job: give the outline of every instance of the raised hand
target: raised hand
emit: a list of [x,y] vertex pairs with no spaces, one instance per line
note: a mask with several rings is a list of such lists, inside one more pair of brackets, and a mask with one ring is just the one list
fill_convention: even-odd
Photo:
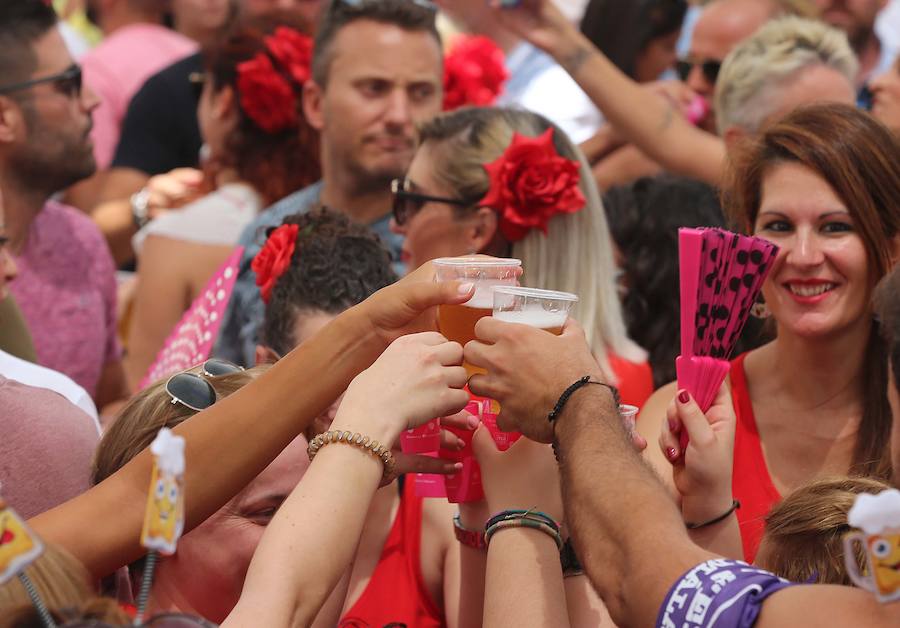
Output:
[[469,388],[474,394],[497,400],[502,405],[497,425],[504,431],[520,431],[532,440],[547,443],[552,441],[552,426],[547,418],[563,391],[575,381],[588,374],[595,381],[604,381],[602,373],[588,346],[582,328],[574,321],[570,320],[559,337],[542,330],[524,325],[502,322],[486,316],[475,325],[476,339],[465,346],[465,361],[488,370],[486,375],[474,375],[469,382]]
[[[682,497],[682,509],[689,520],[700,520],[724,511],[732,501],[732,484],[733,452],[736,420],[728,385],[723,383],[710,409],[704,414],[687,391],[679,391],[667,409],[667,420],[664,424],[659,439],[659,444],[666,458],[672,463],[674,484]],[[679,451],[679,432],[686,428],[690,440],[686,452]]]
[[451,415],[463,409],[469,400],[464,388],[468,376],[462,365],[463,348],[457,343],[449,342],[437,332],[424,332],[402,337],[394,341],[375,362],[352,381],[346,392],[333,424],[333,428],[366,434],[388,445],[394,443],[402,430],[417,426],[436,417]]

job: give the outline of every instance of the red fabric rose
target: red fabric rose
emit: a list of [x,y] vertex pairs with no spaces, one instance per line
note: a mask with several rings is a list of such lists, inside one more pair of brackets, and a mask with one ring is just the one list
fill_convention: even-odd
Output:
[[580,175],[578,162],[558,156],[553,143],[553,129],[549,129],[537,138],[514,134],[512,141],[502,156],[492,163],[485,165],[490,181],[489,191],[480,203],[500,213],[500,230],[509,242],[515,242],[525,237],[529,231],[536,228],[546,234],[548,221],[558,213],[574,213],[585,207],[586,201],[579,187]]
[[504,84],[509,77],[502,50],[489,38],[482,36],[463,36],[456,39],[445,58],[443,83],[444,89],[443,110],[448,111],[467,105],[484,106],[493,104],[502,91]]
[[237,65],[237,86],[240,104],[246,114],[257,126],[268,133],[276,133],[295,126],[298,122],[296,97],[292,87],[284,77],[276,71],[269,57],[264,53],[259,53],[251,59]]
[[267,305],[276,282],[289,266],[295,249],[300,225],[292,224],[284,224],[272,231],[263,247],[253,260],[250,267],[256,275],[256,285],[260,287],[261,298]]
[[291,28],[280,26],[275,29],[274,34],[265,37],[264,42],[268,50],[278,63],[293,79],[301,87],[310,77],[313,46],[312,39]]

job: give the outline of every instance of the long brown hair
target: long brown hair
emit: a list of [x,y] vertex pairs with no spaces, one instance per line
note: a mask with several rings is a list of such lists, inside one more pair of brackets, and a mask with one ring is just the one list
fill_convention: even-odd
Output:
[[216,92],[229,85],[234,92],[238,121],[227,137],[225,155],[215,155],[215,167],[235,167],[240,178],[254,187],[267,205],[317,181],[321,176],[319,153],[319,134],[305,119],[302,109],[302,87],[287,71],[282,74],[295,93],[298,125],[273,133],[266,132],[248,117],[239,104],[237,81],[237,66],[262,52],[268,54],[264,38],[280,26],[285,26],[308,36],[311,29],[294,15],[279,12],[263,16],[238,19],[221,38],[208,46],[203,53],[205,69]]
[[[752,233],[761,204],[763,179],[772,169],[782,163],[800,163],[826,180],[848,209],[865,247],[871,281],[870,294],[878,280],[892,269],[893,241],[900,230],[900,144],[890,131],[869,115],[851,106],[838,104],[822,104],[799,108],[765,130],[734,156],[724,197],[725,205],[730,215],[744,231]],[[886,477],[890,474],[888,450],[891,418],[886,392],[887,365],[885,349],[878,332],[877,325],[873,324],[866,350],[863,369],[863,413],[851,467],[851,473]]]
[[[858,477],[839,477],[822,479],[797,489],[773,507],[765,519],[765,531],[760,551],[757,555],[757,565],[793,582],[804,582],[814,577],[817,584],[853,585],[845,569],[843,536],[851,530],[846,516],[860,493],[876,494],[890,487],[877,479]],[[857,549],[857,564],[865,564],[862,549]]]

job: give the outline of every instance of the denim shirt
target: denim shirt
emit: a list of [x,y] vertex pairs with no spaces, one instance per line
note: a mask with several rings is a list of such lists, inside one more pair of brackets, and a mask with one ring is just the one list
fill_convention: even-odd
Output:
[[[243,232],[238,242],[244,249],[239,268],[239,274],[223,319],[222,326],[213,353],[217,357],[223,358],[249,368],[255,364],[255,350],[258,343],[258,330],[264,319],[265,310],[256,281],[256,276],[251,267],[252,261],[265,243],[267,230],[271,227],[280,226],[286,217],[298,213],[303,213],[320,206],[321,180],[282,199],[261,213]],[[390,251],[394,262],[394,270],[401,276],[404,270],[399,261],[403,238],[389,231],[390,218],[389,214],[368,225]]]

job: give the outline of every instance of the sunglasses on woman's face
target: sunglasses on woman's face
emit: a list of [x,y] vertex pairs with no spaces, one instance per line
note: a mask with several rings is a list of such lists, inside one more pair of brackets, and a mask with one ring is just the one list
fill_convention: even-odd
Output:
[[[179,403],[197,412],[207,409],[215,403],[217,399],[216,391],[206,379],[195,373],[181,372],[170,377],[166,382],[165,389],[170,398],[173,405]],[[209,359],[202,365],[202,374],[208,377],[215,377],[240,372],[243,368],[225,360],[215,359]]]
[[406,177],[393,180],[391,184],[392,198],[392,212],[396,224],[402,226],[428,202],[445,203],[460,207],[465,207],[471,204],[461,199],[432,196],[415,192],[413,185]]
[[[163,613],[144,620],[140,625],[149,628],[217,628],[217,625],[202,618],[185,614],[175,613]],[[84,620],[77,621],[63,624],[61,628],[127,628],[127,626],[119,626],[100,621]]]
[[686,81],[695,66],[699,65],[704,78],[711,84],[715,84],[717,80],[719,72],[721,68],[722,62],[717,60],[707,59],[702,61],[689,59],[681,59],[676,62],[676,71],[679,77],[682,81]]

